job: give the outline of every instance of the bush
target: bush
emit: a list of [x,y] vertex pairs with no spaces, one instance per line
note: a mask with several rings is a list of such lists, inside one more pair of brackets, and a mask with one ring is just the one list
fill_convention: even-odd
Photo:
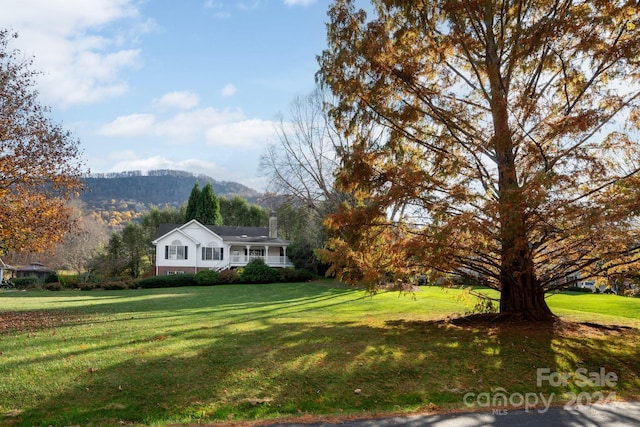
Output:
[[240,277],[240,281],[244,283],[272,283],[278,281],[279,275],[277,270],[265,264],[263,260],[258,258],[250,261],[244,268]]
[[631,297],[640,298],[640,287],[634,287],[636,288],[625,289],[623,293],[624,296]]
[[94,283],[80,282],[81,283],[77,283],[76,287],[82,291],[87,291],[95,289],[96,285]]
[[230,284],[237,283],[239,279],[239,275],[237,271],[233,269],[225,269],[227,270],[223,270],[218,273],[218,282],[221,283],[226,284]]
[[195,286],[194,275],[190,274],[175,274],[177,275],[155,276],[141,279],[137,282],[137,286],[144,288],[159,288],[176,287]]
[[300,242],[295,242],[288,246],[287,251],[287,256],[294,265],[296,269],[305,269],[313,272],[317,272],[321,263],[316,256],[311,244],[305,241],[298,241]]
[[44,283],[46,284],[59,282],[62,288],[63,284],[63,280],[58,277],[57,273],[53,272],[46,277]]
[[194,275],[194,280],[197,285],[204,286],[208,286],[215,285],[219,283],[219,275],[217,271],[213,270],[204,270],[200,271]]
[[61,291],[63,288],[62,284],[59,282],[46,282],[44,286],[45,289],[51,291]]
[[16,289],[41,289],[41,284],[37,277],[31,276],[27,277],[13,278],[11,281],[15,284]]
[[577,286],[572,286],[567,288],[567,291],[575,292],[592,293],[593,293],[593,290],[590,288],[585,288]]
[[312,280],[315,278],[314,272],[306,269],[283,268],[278,270],[279,277],[278,281],[283,282],[304,282]]
[[59,281],[63,286],[64,288],[69,289],[73,289],[78,288],[78,282],[79,284],[78,276],[74,274],[72,275],[64,275],[58,274]]
[[124,290],[129,289],[129,286],[127,282],[120,281],[117,281],[113,282],[109,282],[102,285],[103,290]]

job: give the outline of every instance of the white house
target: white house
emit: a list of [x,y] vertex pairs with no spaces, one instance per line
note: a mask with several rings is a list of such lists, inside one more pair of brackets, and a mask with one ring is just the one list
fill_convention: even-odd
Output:
[[161,224],[157,231],[156,238],[152,243],[156,246],[155,275],[180,274],[192,274],[204,270],[220,270],[235,267],[245,266],[250,260],[257,258],[263,259],[266,264],[272,267],[293,267],[286,254],[287,247],[290,242],[277,237],[277,222],[275,218],[270,218],[268,227],[245,227],[204,225],[195,220],[182,225],[176,224]]

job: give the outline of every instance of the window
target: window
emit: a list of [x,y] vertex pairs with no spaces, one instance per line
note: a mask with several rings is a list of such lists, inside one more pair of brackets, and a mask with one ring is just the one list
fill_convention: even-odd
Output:
[[223,260],[223,248],[219,247],[202,247],[202,260]]
[[169,275],[185,274],[185,272],[183,271],[167,271],[166,274]]
[[180,240],[174,240],[171,245],[165,246],[165,259],[179,260],[183,260],[188,259],[188,247],[183,245]]

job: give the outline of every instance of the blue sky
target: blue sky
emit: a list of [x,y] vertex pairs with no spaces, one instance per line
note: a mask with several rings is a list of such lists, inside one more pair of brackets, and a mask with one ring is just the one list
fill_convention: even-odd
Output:
[[286,117],[294,97],[308,95],[314,88],[314,75],[317,69],[316,57],[325,47],[328,0],[1,0],[0,27],[17,31],[20,37],[10,45],[35,59],[33,69],[43,72],[37,81],[41,104],[51,106],[51,118],[71,131],[80,140],[86,165],[93,173],[130,170],[177,169],[206,174],[216,179],[237,181],[263,191],[266,180],[258,175],[258,163],[266,145],[274,140],[274,125],[281,113]]

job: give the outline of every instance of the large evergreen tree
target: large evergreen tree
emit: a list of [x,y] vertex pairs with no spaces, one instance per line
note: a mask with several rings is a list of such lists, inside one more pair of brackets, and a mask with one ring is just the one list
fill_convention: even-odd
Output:
[[220,203],[214,192],[213,187],[211,183],[207,183],[201,192],[197,206],[195,219],[197,219],[200,223],[208,225],[222,225],[222,218],[220,212]]
[[185,214],[185,222],[191,221],[192,219],[196,219],[198,210],[198,206],[200,201],[201,193],[200,187],[198,182],[196,182],[193,187],[187,203]]

